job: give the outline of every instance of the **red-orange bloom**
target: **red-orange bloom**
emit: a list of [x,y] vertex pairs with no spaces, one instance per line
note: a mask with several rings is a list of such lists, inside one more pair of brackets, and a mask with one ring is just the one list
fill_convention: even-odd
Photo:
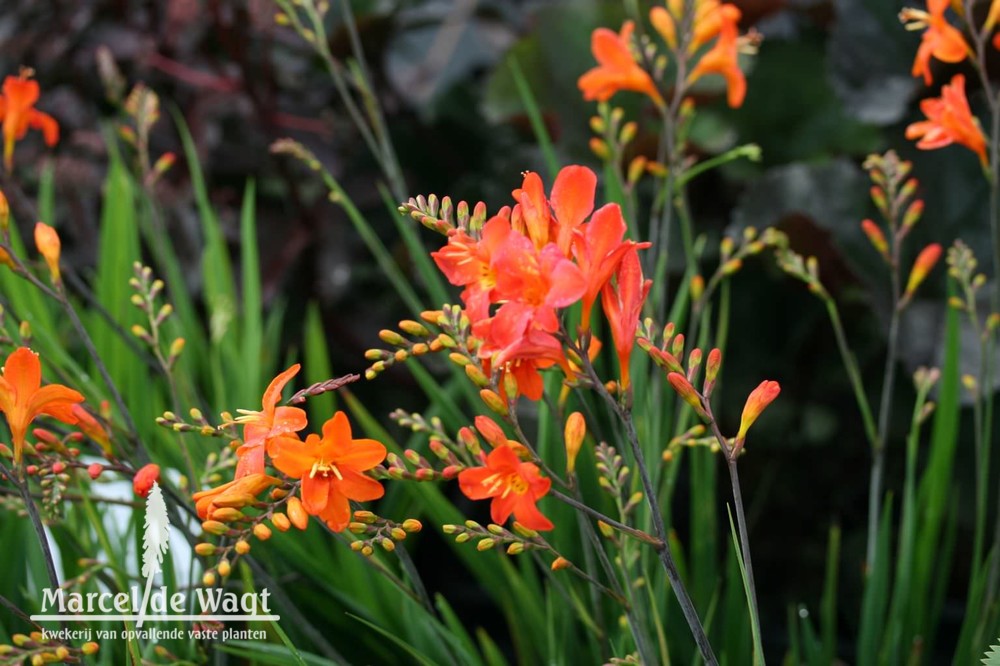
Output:
[[85,399],[79,392],[59,384],[41,385],[41,366],[38,356],[27,347],[20,347],[10,354],[6,360],[0,380],[0,410],[5,414],[12,436],[15,464],[20,464],[27,430],[32,421],[40,415],[48,415],[68,424],[75,424],[78,419],[72,410],[74,404],[81,402]]
[[0,98],[0,118],[4,140],[4,162],[6,169],[11,170],[15,143],[26,135],[29,128],[41,130],[46,144],[51,147],[58,141],[59,129],[57,122],[49,115],[33,108],[40,95],[39,84],[23,73],[19,76],[7,76],[4,81]]
[[546,199],[542,180],[536,172],[525,172],[522,187],[511,192],[517,203],[511,213],[511,226],[532,240],[536,248],[541,249],[550,242],[554,242],[564,255],[569,256],[573,233],[593,211],[597,179],[593,171],[585,166],[571,165],[561,169],[552,186],[551,199]]
[[944,14],[949,5],[949,0],[927,0],[927,11],[906,8],[900,13],[900,17],[907,25],[908,29],[917,29],[926,28],[922,36],[922,40],[913,64],[911,72],[913,76],[923,76],[926,86],[933,82],[930,63],[931,56],[943,62],[956,63],[963,61],[969,55],[969,49],[961,32],[949,23]]
[[350,424],[345,412],[338,412],[323,425],[323,435],[310,434],[305,441],[282,439],[275,443],[271,454],[274,466],[292,478],[302,478],[301,492],[303,505],[308,513],[319,517],[334,531],[341,531],[348,526],[351,516],[350,500],[369,501],[383,497],[384,490],[381,484],[363,473],[381,464],[386,455],[386,448],[379,442],[369,439],[353,439]]
[[649,243],[636,244],[632,241],[622,241],[627,227],[618,204],[607,204],[595,212],[591,219],[575,237],[573,249],[575,257],[583,275],[586,285],[582,300],[581,327],[589,330],[591,309],[602,289],[612,277],[622,258],[630,247],[642,248],[648,247]]
[[742,106],[746,93],[746,79],[739,65],[739,41],[738,22],[742,14],[735,6],[727,4],[720,6],[711,13],[712,21],[708,27],[713,31],[718,31],[718,38],[714,46],[702,56],[688,78],[688,82],[693,82],[702,76],[708,74],[718,74],[725,78],[727,86],[727,103],[732,109]]
[[920,108],[928,119],[908,125],[905,136],[909,139],[919,139],[916,147],[927,150],[940,148],[956,143],[965,146],[977,154],[983,166],[987,166],[986,139],[977,119],[972,115],[965,91],[965,80],[963,75],[957,73],[950,83],[942,86],[941,97],[921,100]]
[[663,101],[651,76],[636,61],[630,46],[634,25],[633,21],[626,21],[618,34],[607,28],[597,28],[592,35],[591,47],[598,66],[583,74],[578,81],[578,85],[586,100],[606,101],[619,91],[624,90],[634,91],[648,95],[657,105],[662,105]]
[[636,246],[631,246],[625,254],[615,274],[616,284],[606,283],[601,292],[603,309],[610,326],[620,365],[621,381],[622,390],[630,387],[630,360],[642,306],[652,284],[651,280],[644,280]]
[[555,526],[537,509],[537,502],[548,493],[551,486],[551,479],[541,477],[537,466],[533,463],[522,462],[511,447],[501,446],[492,450],[485,460],[485,466],[463,470],[458,476],[461,491],[472,500],[491,499],[491,520],[497,524],[504,524],[511,515],[523,526],[535,530],[550,530]]
[[493,257],[511,233],[510,221],[500,216],[495,216],[484,225],[480,239],[476,240],[463,230],[456,230],[450,234],[448,244],[443,248],[431,254],[440,269],[452,284],[466,287],[462,294],[462,298],[471,321],[475,322],[489,317],[489,307],[493,291],[496,285],[496,273],[493,267]]
[[78,419],[76,424],[80,431],[89,437],[95,442],[99,444],[106,453],[111,453],[111,448],[109,436],[105,429],[90,412],[88,412],[81,404],[74,404],[71,409],[72,414]]
[[300,369],[300,364],[295,364],[274,378],[263,395],[261,411],[237,410],[241,415],[235,421],[244,425],[243,436],[243,443],[237,450],[238,460],[235,477],[237,479],[250,474],[262,474],[264,470],[264,454],[275,442],[288,439],[299,440],[295,433],[307,427],[307,415],[301,408],[286,406],[276,406],[282,397],[282,392],[285,386]]
[[133,479],[133,488],[135,493],[141,497],[147,497],[153,486],[159,479],[160,469],[158,465],[150,463],[139,469],[136,473]]
[[210,489],[196,493],[192,497],[196,504],[197,516],[203,521],[212,517],[212,513],[218,508],[242,508],[255,501],[258,495],[269,487],[280,484],[280,479],[264,474],[250,474]]

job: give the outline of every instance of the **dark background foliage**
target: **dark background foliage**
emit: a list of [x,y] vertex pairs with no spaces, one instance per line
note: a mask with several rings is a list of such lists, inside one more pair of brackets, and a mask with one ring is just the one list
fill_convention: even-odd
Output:
[[[300,314],[312,298],[320,303],[336,372],[362,369],[364,348],[375,345],[377,330],[402,318],[404,309],[321,184],[298,165],[267,150],[273,140],[290,135],[314,151],[371,219],[405,271],[410,263],[375,188],[380,173],[347,119],[319,59],[295,33],[274,23],[275,6],[267,0],[92,0],[5,0],[0,17],[0,72],[15,73],[21,64],[35,68],[44,93],[39,107],[58,118],[63,138],[50,156],[36,136],[18,146],[16,180],[29,194],[37,185],[38,159],[54,159],[59,220],[71,262],[85,273],[97,261],[95,241],[107,148],[116,131],[95,62],[98,46],[107,46],[130,83],[141,81],[160,94],[164,113],[152,136],[152,153],[182,152],[170,112],[182,113],[193,133],[215,206],[235,245],[243,183],[251,176],[257,180],[261,256],[266,303],[287,302],[287,353],[298,347]],[[836,296],[873,399],[881,381],[887,319],[887,275],[858,228],[860,220],[874,213],[861,163],[867,153],[894,148],[913,161],[928,205],[925,219],[912,236],[908,263],[925,242],[949,243],[960,236],[975,249],[987,247],[986,189],[973,156],[960,148],[920,154],[902,138],[905,125],[918,117],[917,100],[937,93],[908,74],[918,37],[904,31],[896,16],[901,4],[884,0],[734,0],[765,38],[748,76],[749,91],[744,108],[732,112],[711,85],[703,89],[691,150],[705,156],[751,140],[764,149],[761,164],[735,163],[692,184],[696,230],[714,246],[723,233],[775,224],[788,233],[797,252],[818,256],[824,281]],[[586,146],[593,107],[580,99],[575,79],[592,65],[588,35],[598,24],[617,28],[624,14],[617,2],[387,1],[353,2],[366,53],[411,193],[434,193],[501,206],[526,169],[542,170],[541,158],[508,70],[509,59],[516,57],[532,86],[563,162],[598,165]],[[767,643],[782,645],[788,604],[815,603],[821,590],[827,530],[835,522],[844,529],[842,629],[853,635],[863,553],[869,456],[860,421],[823,309],[800,284],[783,276],[767,257],[751,261],[733,283],[733,328],[719,403],[724,423],[736,424],[744,395],[763,376],[781,381],[784,392],[754,433],[743,472]],[[944,282],[940,268],[904,321],[903,358],[907,374],[921,364],[938,364]],[[173,236],[192,264],[190,289],[198,293],[199,240],[187,167],[181,160],[156,186]],[[375,414],[420,406],[407,373],[394,371],[358,391]],[[426,537],[416,555],[432,584],[475,615],[474,594],[460,595],[438,537]],[[887,486],[899,489],[911,389],[905,380],[898,386]],[[615,99],[642,121],[636,152],[655,153],[655,121],[627,94]],[[350,52],[335,7],[330,16],[331,49],[338,58]],[[966,572],[958,568],[949,618],[959,620]],[[956,474],[971,481],[971,447],[963,440]],[[688,511],[678,506],[674,518],[682,537]],[[968,507],[971,490],[959,499]]]

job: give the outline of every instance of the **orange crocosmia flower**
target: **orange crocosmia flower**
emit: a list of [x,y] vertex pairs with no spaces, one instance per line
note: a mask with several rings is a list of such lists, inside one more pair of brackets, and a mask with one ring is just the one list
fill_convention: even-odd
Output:
[[633,246],[640,248],[648,247],[649,243],[637,244],[631,241],[622,242],[627,227],[618,204],[607,204],[594,213],[590,221],[575,235],[573,253],[584,277],[586,285],[582,300],[581,327],[589,330],[591,309],[601,290],[611,277],[628,249]]
[[[706,74],[718,74],[725,78],[727,86],[727,102],[732,109],[742,106],[746,93],[746,80],[738,62],[740,43],[738,30],[739,10],[731,5],[722,5],[714,14],[718,19],[718,38],[714,46],[703,55],[688,77],[688,82],[692,83]],[[732,7],[731,11],[723,11],[723,7]]]
[[[693,34],[686,51],[692,54],[719,34],[722,26],[725,22],[738,23],[741,17],[741,12],[735,5],[714,0],[694,0]],[[657,6],[650,9],[650,22],[670,47],[676,49],[678,44],[676,22],[684,13],[684,0],[668,0],[667,7]]]
[[537,329],[529,329],[518,342],[502,350],[493,357],[493,361],[501,370],[501,385],[508,372],[513,376],[517,386],[517,392],[532,400],[540,400],[544,391],[544,384],[539,371],[559,364],[567,375],[571,370],[560,343],[550,334]]
[[551,486],[551,479],[541,477],[538,467],[533,463],[521,461],[511,447],[501,446],[492,450],[486,458],[484,466],[463,470],[458,477],[461,491],[471,500],[492,499],[491,518],[494,523],[503,525],[513,513],[515,519],[526,528],[534,530],[551,530],[555,526],[537,509],[537,502],[548,493]]
[[630,387],[630,359],[642,306],[652,284],[651,280],[644,280],[636,246],[631,246],[625,254],[615,274],[615,283],[607,282],[602,289],[602,306],[610,327],[620,365],[621,381],[622,390]]
[[77,418],[76,427],[87,436],[95,442],[99,444],[104,451],[110,453],[111,449],[110,440],[107,432],[94,416],[80,404],[74,404],[71,409],[72,414]]
[[453,285],[466,287],[462,294],[462,299],[466,306],[466,312],[473,323],[488,317],[491,298],[496,282],[496,274],[492,264],[494,256],[511,232],[510,222],[500,216],[494,216],[483,226],[480,240],[476,240],[463,230],[456,230],[450,234],[448,244],[443,248],[431,254],[439,268]]
[[511,193],[517,202],[511,214],[511,227],[531,239],[537,249],[541,249],[550,242],[554,242],[564,255],[569,256],[573,233],[593,211],[597,180],[596,174],[589,168],[577,165],[572,165],[562,168],[554,181],[550,200],[546,200],[543,184],[538,174],[526,171],[522,186]]
[[287,439],[297,440],[295,433],[307,427],[307,417],[305,411],[297,407],[277,406],[282,397],[282,392],[285,386],[300,369],[300,364],[295,364],[273,379],[263,395],[261,411],[237,410],[241,415],[234,420],[243,425],[243,444],[237,449],[238,461],[235,475],[237,479],[250,474],[260,474],[264,472],[264,454],[275,441]]
[[558,320],[554,310],[567,307],[581,298],[585,288],[583,276],[578,266],[564,256],[555,243],[549,243],[538,252],[527,238],[519,234],[512,234],[494,259],[497,281],[495,292],[495,301],[507,301],[497,313],[498,317],[505,309],[511,311],[510,319],[515,322],[523,320],[522,333],[529,322],[544,330],[550,332],[558,330]]
[[606,101],[619,91],[624,90],[639,92],[647,95],[658,105],[663,105],[663,101],[651,76],[636,61],[630,46],[634,25],[633,21],[625,21],[619,34],[607,28],[598,28],[592,33],[591,47],[598,66],[583,74],[578,81],[578,85],[586,100]]
[[213,488],[196,493],[191,497],[195,501],[197,516],[203,521],[211,518],[211,514],[218,508],[229,507],[241,508],[255,501],[258,495],[266,489],[281,483],[280,479],[264,474],[250,474]]
[[905,131],[907,139],[919,139],[916,147],[927,150],[940,148],[955,143],[965,146],[977,154],[983,166],[987,165],[986,139],[977,119],[972,115],[965,91],[965,80],[963,75],[959,74],[953,77],[951,83],[942,86],[941,97],[921,100],[920,107],[927,120],[910,124]]
[[913,30],[925,29],[911,71],[912,76],[923,76],[926,86],[933,82],[930,63],[931,56],[943,62],[956,63],[965,60],[969,53],[969,48],[960,30],[951,25],[944,15],[949,5],[949,0],[927,0],[927,11],[918,10],[913,8],[904,8],[900,14],[900,19],[907,24],[907,28]]
[[85,400],[79,392],[59,384],[41,385],[41,366],[38,356],[27,347],[19,347],[7,357],[0,380],[0,409],[5,415],[11,432],[14,449],[14,463],[19,464],[22,458],[23,448],[28,427],[35,418],[41,415],[51,416],[64,423],[75,424],[79,420],[72,410],[72,406]]
[[4,81],[0,98],[0,118],[4,140],[4,162],[6,169],[11,170],[15,143],[26,135],[29,128],[41,130],[45,143],[50,147],[58,143],[59,129],[57,122],[49,115],[33,108],[41,93],[37,82],[28,78],[28,74],[23,73],[19,76],[7,76]]
[[350,425],[345,412],[338,412],[323,425],[322,437],[311,433],[305,441],[284,439],[277,442],[271,455],[275,467],[289,476],[302,479],[301,492],[303,505],[307,512],[324,520],[331,530],[339,532],[346,528],[351,518],[350,500],[359,501],[376,500],[384,495],[382,484],[363,473],[381,464],[386,455],[386,447],[373,439],[353,439]]

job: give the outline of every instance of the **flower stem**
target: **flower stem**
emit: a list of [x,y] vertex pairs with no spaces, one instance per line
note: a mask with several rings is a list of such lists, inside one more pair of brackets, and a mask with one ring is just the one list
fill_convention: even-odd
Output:
[[891,317],[887,342],[887,352],[879,411],[877,437],[873,445],[873,460],[870,475],[868,529],[866,556],[866,564],[868,571],[873,570],[875,563],[879,516],[881,512],[882,486],[884,477],[885,454],[895,381],[900,318],[901,311],[900,305],[899,247],[900,243],[898,237],[894,240],[892,260],[890,268],[892,289]]
[[23,468],[18,468],[16,472],[7,467],[4,463],[0,462],[0,475],[7,477],[16,487],[20,494],[42,550],[43,557],[51,589],[58,589],[60,585],[53,557],[44,527],[23,474]]

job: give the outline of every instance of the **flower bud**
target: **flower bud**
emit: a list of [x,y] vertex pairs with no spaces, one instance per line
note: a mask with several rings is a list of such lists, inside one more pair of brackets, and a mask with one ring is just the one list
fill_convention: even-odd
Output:
[[676,372],[672,372],[667,375],[668,381],[681,398],[694,409],[699,416],[707,420],[707,416],[701,403],[701,399],[697,392],[684,375]]
[[941,256],[942,248],[940,244],[934,243],[924,248],[916,259],[912,268],[908,279],[904,297],[909,298],[926,278]]
[[150,463],[138,470],[133,479],[133,487],[136,494],[142,497],[147,497],[154,484],[158,481],[160,470],[158,465]]
[[862,230],[873,247],[888,261],[889,256],[889,250],[888,243],[881,228],[875,222],[870,219],[866,219],[861,222]]
[[741,419],[740,428],[737,435],[737,440],[743,440],[748,430],[764,410],[780,393],[780,386],[776,381],[765,380],[752,391],[745,404]]
[[565,558],[559,555],[552,563],[550,567],[551,571],[556,571],[568,568],[572,566],[571,562]]
[[308,526],[309,519],[304,507],[298,497],[293,496],[288,500],[286,508],[287,514],[290,521],[298,530],[305,530]]
[[272,515],[271,521],[275,528],[282,532],[287,531],[291,526],[289,519],[284,513],[277,512]]
[[578,410],[569,415],[566,422],[564,430],[564,437],[567,459],[567,473],[572,474],[575,469],[575,461],[580,450],[587,431],[586,422],[583,416]]
[[264,541],[270,538],[272,534],[271,530],[267,526],[262,523],[258,523],[258,524],[254,526],[253,531],[254,536],[259,540]]
[[42,222],[38,222],[35,227],[34,234],[36,247],[48,266],[53,283],[57,284],[61,282],[61,277],[59,263],[61,248],[61,243],[58,234],[54,228]]

